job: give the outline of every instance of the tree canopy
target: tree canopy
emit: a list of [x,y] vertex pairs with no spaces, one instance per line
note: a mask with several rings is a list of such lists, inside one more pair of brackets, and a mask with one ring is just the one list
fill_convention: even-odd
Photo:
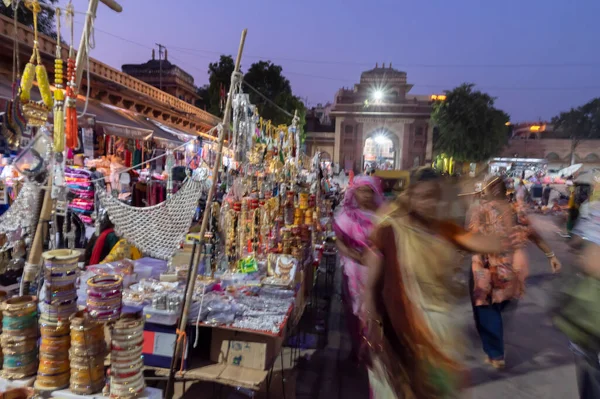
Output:
[[[251,102],[256,105],[261,116],[276,125],[291,123],[291,117],[282,111],[279,107],[291,114],[298,110],[299,126],[304,126],[306,110],[302,100],[293,94],[290,82],[283,74],[283,68],[269,61],[258,61],[250,66],[243,80],[263,95],[262,96],[246,86],[243,90],[249,94]],[[209,85],[199,88],[198,92],[203,98],[196,105],[217,116],[222,116],[222,109],[229,89],[231,76],[234,70],[234,59],[228,55],[221,55],[219,61],[210,64],[208,72],[209,76]]]
[[554,137],[570,138],[576,141],[591,138],[600,138],[600,98],[596,98],[583,105],[561,113],[553,118],[552,122],[554,129]]
[[[263,97],[252,90],[248,91],[252,103],[256,105],[261,116],[266,119],[270,120],[275,124],[290,124],[290,117],[280,110],[277,105],[291,114],[298,110],[301,120],[306,111],[303,103],[297,96],[293,95],[291,85],[289,81],[283,74],[283,68],[269,61],[259,61],[251,65],[244,77],[244,81],[263,95]],[[271,102],[267,101],[264,97],[270,100]],[[274,102],[277,106],[270,103]],[[300,125],[303,126],[303,120]]]
[[[55,20],[55,14],[54,10],[47,9],[42,6],[42,10],[38,16],[38,29],[40,33],[47,35],[53,38],[56,38]],[[24,1],[20,1],[18,6],[17,15],[18,22],[19,22],[33,29],[33,13],[25,6]],[[14,18],[14,13],[11,5],[6,7],[2,1],[0,4],[0,14],[4,15],[11,18]],[[59,2],[56,0],[39,0],[40,3],[48,5],[53,5]]]
[[439,131],[435,146],[436,151],[461,162],[482,162],[499,153],[507,142],[507,136],[509,117],[506,113],[494,107],[494,98],[487,94],[474,89],[474,84],[465,83],[450,91],[446,91],[446,97],[444,101],[436,101],[433,106],[432,119]]
[[235,68],[235,64],[231,55],[221,55],[218,62],[210,63],[208,71],[209,77],[209,83],[207,92],[202,93],[207,96],[203,100],[208,112],[212,113],[213,115],[222,116],[224,106],[224,102],[230,86],[231,76]]

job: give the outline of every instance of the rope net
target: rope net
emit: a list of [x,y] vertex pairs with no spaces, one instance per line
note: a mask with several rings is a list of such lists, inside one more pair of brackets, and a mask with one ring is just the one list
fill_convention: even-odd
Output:
[[180,189],[166,201],[153,206],[140,208],[127,205],[114,198],[104,190],[98,190],[98,197],[101,204],[106,210],[117,234],[126,239],[143,253],[148,256],[168,261],[178,249],[180,244],[184,239],[189,230],[201,194],[206,184],[206,180],[202,181],[197,176],[186,179]]

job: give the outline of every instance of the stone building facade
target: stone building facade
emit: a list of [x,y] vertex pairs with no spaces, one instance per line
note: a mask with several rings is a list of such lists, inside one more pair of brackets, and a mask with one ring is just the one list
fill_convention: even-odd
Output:
[[168,61],[168,54],[165,49],[165,59],[156,61],[154,49],[152,52],[152,59],[145,63],[141,64],[127,64],[122,66],[122,71],[127,74],[164,91],[190,104],[194,104],[200,98],[197,92],[197,87],[195,86],[193,77],[188,73],[176,65]]
[[520,123],[513,126],[513,135],[502,152],[501,157],[547,159],[549,169],[561,169],[570,166],[572,162],[576,164],[580,163],[584,164],[584,169],[588,169],[600,167],[600,139],[582,140],[577,142],[573,151],[573,143],[564,132],[555,131],[550,123],[543,122],[533,122],[531,123]]
[[333,162],[339,164],[341,168],[348,170],[352,169],[356,172],[362,172],[365,164],[365,147],[372,149],[373,145],[366,145],[369,138],[380,142],[385,139],[392,145],[385,147],[385,153],[389,154],[391,166],[395,169],[408,169],[429,163],[432,158],[432,143],[433,127],[430,122],[431,106],[429,95],[420,96],[409,93],[413,85],[407,83],[407,73],[382,65],[361,74],[360,81],[352,89],[342,88],[337,92],[329,114],[330,126],[319,125],[319,129],[307,128],[307,152],[312,155],[317,149],[330,153]]

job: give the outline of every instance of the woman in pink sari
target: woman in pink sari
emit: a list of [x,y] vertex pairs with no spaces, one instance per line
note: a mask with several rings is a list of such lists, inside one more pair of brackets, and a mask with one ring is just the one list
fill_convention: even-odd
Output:
[[351,355],[354,360],[358,360],[360,347],[362,342],[363,323],[360,318],[362,303],[362,296],[367,273],[367,269],[363,263],[363,254],[369,246],[369,238],[374,225],[375,213],[383,202],[383,196],[379,182],[375,178],[366,176],[357,176],[346,191],[341,210],[336,214],[333,225],[337,237],[336,242],[341,258],[340,262],[343,269],[343,300],[345,307],[347,322],[352,341],[352,350]]

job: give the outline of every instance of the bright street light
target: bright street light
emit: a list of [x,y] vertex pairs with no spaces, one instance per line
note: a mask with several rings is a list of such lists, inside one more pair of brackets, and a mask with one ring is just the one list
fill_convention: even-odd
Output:
[[383,98],[383,91],[381,90],[376,90],[373,94],[373,99],[376,101],[381,101]]
[[374,140],[376,144],[383,144],[387,143],[389,139],[383,134],[379,134],[375,136],[374,135]]

